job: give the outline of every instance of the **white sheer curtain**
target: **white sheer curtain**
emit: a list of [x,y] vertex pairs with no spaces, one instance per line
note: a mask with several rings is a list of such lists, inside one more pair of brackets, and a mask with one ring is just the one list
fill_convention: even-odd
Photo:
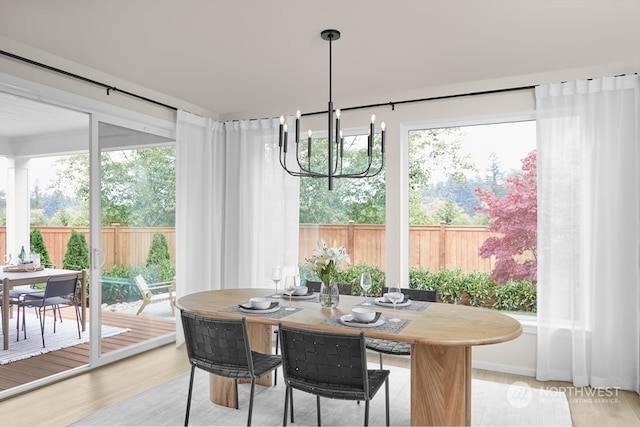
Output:
[[[279,165],[277,140],[279,120],[268,119],[221,123],[178,110],[177,125],[176,186],[177,190],[176,247],[177,297],[211,289],[266,286],[270,276],[271,266],[276,264],[297,263],[299,181],[287,175]],[[177,326],[177,346],[184,342],[181,327]]]
[[566,380],[577,386],[612,387],[640,391],[640,172],[640,79],[637,75],[539,86],[536,90],[538,134],[538,333],[537,378],[541,380]]

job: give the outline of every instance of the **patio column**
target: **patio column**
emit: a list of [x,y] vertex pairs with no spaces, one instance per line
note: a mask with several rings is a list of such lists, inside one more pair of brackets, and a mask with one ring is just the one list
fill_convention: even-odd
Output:
[[14,264],[15,263],[21,248],[24,245],[26,253],[30,252],[30,201],[28,175],[29,167],[29,159],[25,158],[7,158],[7,175],[6,216],[6,253],[11,253]]

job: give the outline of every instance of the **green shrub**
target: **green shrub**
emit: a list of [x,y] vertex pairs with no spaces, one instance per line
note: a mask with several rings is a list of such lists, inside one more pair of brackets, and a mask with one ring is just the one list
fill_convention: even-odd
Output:
[[159,280],[156,280],[152,283],[172,280],[174,275],[172,266],[170,260],[170,254],[167,240],[163,233],[158,232],[154,233],[147,257],[146,264],[147,267],[158,266],[161,272]]
[[41,233],[39,229],[33,229],[30,233],[30,241],[31,251],[35,252],[36,254],[40,254],[40,261],[42,265],[49,267],[52,263],[43,238]]
[[89,250],[85,235],[72,229],[70,237],[67,244],[67,248],[63,260],[63,268],[67,268],[76,270],[87,269],[89,268]]
[[495,299],[495,292],[497,285],[494,281],[490,279],[490,273],[486,272],[471,272],[461,278],[462,282],[461,286],[463,293],[466,293],[469,299],[469,304],[473,306],[480,307],[485,306],[486,302]]
[[537,312],[537,291],[535,286],[529,281],[513,281],[509,280],[505,285],[497,287],[495,291],[495,300],[494,308],[501,310],[516,311]]
[[[499,310],[512,311],[536,312],[536,287],[528,281],[509,281],[503,286],[498,286],[495,281],[491,280],[489,272],[473,272],[464,274],[460,268],[444,270],[433,272],[418,266],[409,268],[409,287],[413,289],[435,290],[441,302],[453,304],[466,304],[478,307],[492,307]],[[339,282],[344,283],[351,283],[353,287],[353,293],[357,295],[363,294],[360,285],[360,275],[365,271],[369,271],[372,278],[372,288],[369,293],[373,296],[380,295],[381,289],[385,284],[385,273],[377,267],[362,262],[355,265],[351,265],[339,272]],[[302,284],[310,280],[320,280],[309,272],[303,264],[299,266]]]
[[381,288],[385,285],[386,277],[384,272],[380,270],[378,266],[372,266],[362,262],[355,265],[351,265],[344,269],[339,271],[339,282],[342,283],[353,284],[352,293],[355,295],[364,295],[364,291],[360,288],[360,281],[362,273],[369,272],[372,280],[372,286],[367,295],[374,296],[381,294]]

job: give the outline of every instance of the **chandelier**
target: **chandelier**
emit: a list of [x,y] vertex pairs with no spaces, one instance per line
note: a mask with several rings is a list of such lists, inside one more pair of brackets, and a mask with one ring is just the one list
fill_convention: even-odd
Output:
[[[297,167],[294,171],[287,166],[288,139],[288,128],[283,115],[280,117],[279,136],[279,156],[280,164],[288,174],[298,177],[323,178],[328,179],[328,190],[333,190],[333,179],[342,178],[367,178],[377,176],[384,167],[385,122],[382,122],[380,127],[381,141],[379,147],[381,160],[378,168],[372,168],[373,159],[375,128],[375,113],[371,117],[367,142],[367,161],[357,171],[343,170],[344,150],[344,140],[340,125],[340,109],[334,111],[332,97],[332,42],[341,38],[338,30],[329,29],[321,32],[321,38],[329,42],[329,86],[327,148],[327,171],[313,170],[312,165],[312,154],[319,150],[312,150],[312,132],[309,128],[306,149],[300,147],[300,123],[301,111],[296,111],[295,130],[295,146]],[[304,152],[304,157],[300,157]]]

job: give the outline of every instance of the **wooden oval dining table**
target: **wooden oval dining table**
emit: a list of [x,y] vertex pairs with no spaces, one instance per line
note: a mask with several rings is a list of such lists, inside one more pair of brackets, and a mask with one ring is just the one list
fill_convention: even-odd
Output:
[[[350,314],[352,308],[364,302],[364,297],[341,295],[338,307],[332,310],[322,309],[316,299],[294,299],[291,304],[295,311],[284,311],[289,304],[289,299],[273,299],[280,302],[279,316],[248,313],[238,310],[238,305],[248,302],[251,297],[270,297],[274,291],[255,287],[206,291],[183,296],[178,300],[177,306],[182,310],[212,317],[238,318],[245,317],[248,325],[252,349],[261,352],[272,352],[272,327],[282,324],[316,330],[349,333],[364,331],[366,337],[406,342],[411,344],[410,366],[411,372],[411,425],[471,425],[471,358],[473,346],[498,343],[516,339],[523,331],[518,321],[495,310],[440,303],[423,303],[420,309],[405,307],[396,309],[396,316],[404,321],[400,330],[391,331],[383,327],[367,327],[361,328],[343,325],[339,320],[340,316]],[[210,399],[215,403],[235,407],[232,380],[211,375]],[[386,321],[394,315],[392,306],[373,305],[375,309],[381,312]],[[271,377],[265,377],[261,383],[265,385],[271,385]]]

